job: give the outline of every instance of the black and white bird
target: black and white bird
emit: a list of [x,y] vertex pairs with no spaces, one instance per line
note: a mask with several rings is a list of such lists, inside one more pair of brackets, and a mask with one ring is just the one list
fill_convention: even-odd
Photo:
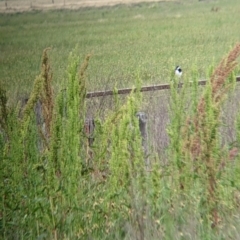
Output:
[[179,77],[183,76],[182,75],[182,70],[180,66],[177,66],[175,69],[175,75]]

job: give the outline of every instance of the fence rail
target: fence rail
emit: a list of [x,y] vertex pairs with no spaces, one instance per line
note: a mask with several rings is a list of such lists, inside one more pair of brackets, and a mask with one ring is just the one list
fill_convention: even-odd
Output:
[[[133,91],[137,91],[137,88],[126,88],[122,89],[119,89],[115,91],[114,90],[100,91],[93,92],[89,92],[86,94],[86,98],[100,97],[104,96],[108,96],[116,94],[128,94],[132,92]],[[156,91],[170,89],[170,84],[163,84],[159,85],[145,86],[140,89],[141,92],[154,91]],[[200,80],[199,82],[198,80],[198,85],[202,85],[202,86],[206,85],[207,81],[208,80]],[[236,82],[240,82],[240,76],[237,76],[236,78]],[[177,86],[180,88],[182,87],[183,83],[181,83]]]

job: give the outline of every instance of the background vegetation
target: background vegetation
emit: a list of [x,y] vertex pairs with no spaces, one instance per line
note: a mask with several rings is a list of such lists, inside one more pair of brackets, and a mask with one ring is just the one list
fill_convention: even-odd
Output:
[[[137,5],[82,9],[78,11],[59,11],[1,15],[0,20],[0,62],[0,127],[1,191],[0,230],[3,239],[206,239],[239,239],[240,168],[238,151],[240,138],[239,89],[234,78],[239,74],[238,59],[240,52],[238,23],[239,6],[236,1],[180,1],[182,2],[141,4]],[[166,82],[171,83],[171,90],[163,93],[131,94],[126,97],[117,96],[87,100],[85,96],[87,91],[118,87],[139,86]],[[137,115],[138,111],[146,111],[148,118],[148,155],[143,151]],[[178,80],[172,75],[176,64],[183,66],[184,75],[182,80],[185,84],[181,90],[177,89]],[[83,128],[88,117],[95,117],[95,133],[90,137]],[[197,87],[197,82],[201,77],[209,80],[206,88]],[[150,166],[146,166],[146,157],[151,162]],[[88,144],[93,136],[93,145]]]
[[[6,85],[9,94],[14,95],[19,92],[20,94],[29,92],[34,78],[38,74],[42,50],[47,47],[51,47],[50,57],[54,74],[53,81],[56,88],[65,76],[65,67],[69,52],[78,44],[79,52],[82,57],[89,53],[93,53],[87,84],[88,91],[115,87],[131,87],[134,83],[133,75],[137,70],[141,70],[141,74],[144,80],[144,84],[168,82],[172,71],[176,65],[181,65],[184,71],[188,75],[193,64],[197,65],[201,77],[206,77],[206,69],[214,62],[219,62],[222,57],[239,39],[239,26],[238,22],[239,6],[236,0],[218,2],[214,1],[198,1],[162,2],[149,4],[121,5],[112,7],[92,8],[87,8],[76,11],[61,11],[35,12],[23,14],[0,14],[0,53],[0,78]],[[211,10],[218,7],[217,12]]]

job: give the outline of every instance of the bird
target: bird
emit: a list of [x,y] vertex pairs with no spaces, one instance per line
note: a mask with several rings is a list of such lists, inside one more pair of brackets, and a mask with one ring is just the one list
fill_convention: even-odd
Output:
[[175,75],[179,77],[183,76],[182,75],[182,70],[180,66],[176,66],[175,71]]

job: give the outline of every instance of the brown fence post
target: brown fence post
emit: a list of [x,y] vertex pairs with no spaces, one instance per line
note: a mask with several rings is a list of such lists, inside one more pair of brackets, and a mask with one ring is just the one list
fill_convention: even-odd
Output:
[[139,112],[136,114],[139,120],[139,128],[141,133],[142,141],[142,145],[144,153],[146,167],[148,171],[149,170],[150,164],[148,154],[149,156],[148,145],[148,136],[147,127],[147,123],[148,117],[147,119],[147,114],[143,112]]
[[94,132],[95,126],[94,119],[87,119],[85,122],[84,129],[85,135],[86,133],[87,140],[86,145],[87,155],[88,155],[86,160],[86,164],[89,165],[91,158],[92,160],[93,154],[93,153],[91,149],[92,146],[94,141]]
[[93,144],[94,140],[93,133],[94,135],[95,124],[94,119],[90,119],[92,118],[88,119],[85,122],[85,132],[87,136],[88,140],[88,145],[91,147]]

